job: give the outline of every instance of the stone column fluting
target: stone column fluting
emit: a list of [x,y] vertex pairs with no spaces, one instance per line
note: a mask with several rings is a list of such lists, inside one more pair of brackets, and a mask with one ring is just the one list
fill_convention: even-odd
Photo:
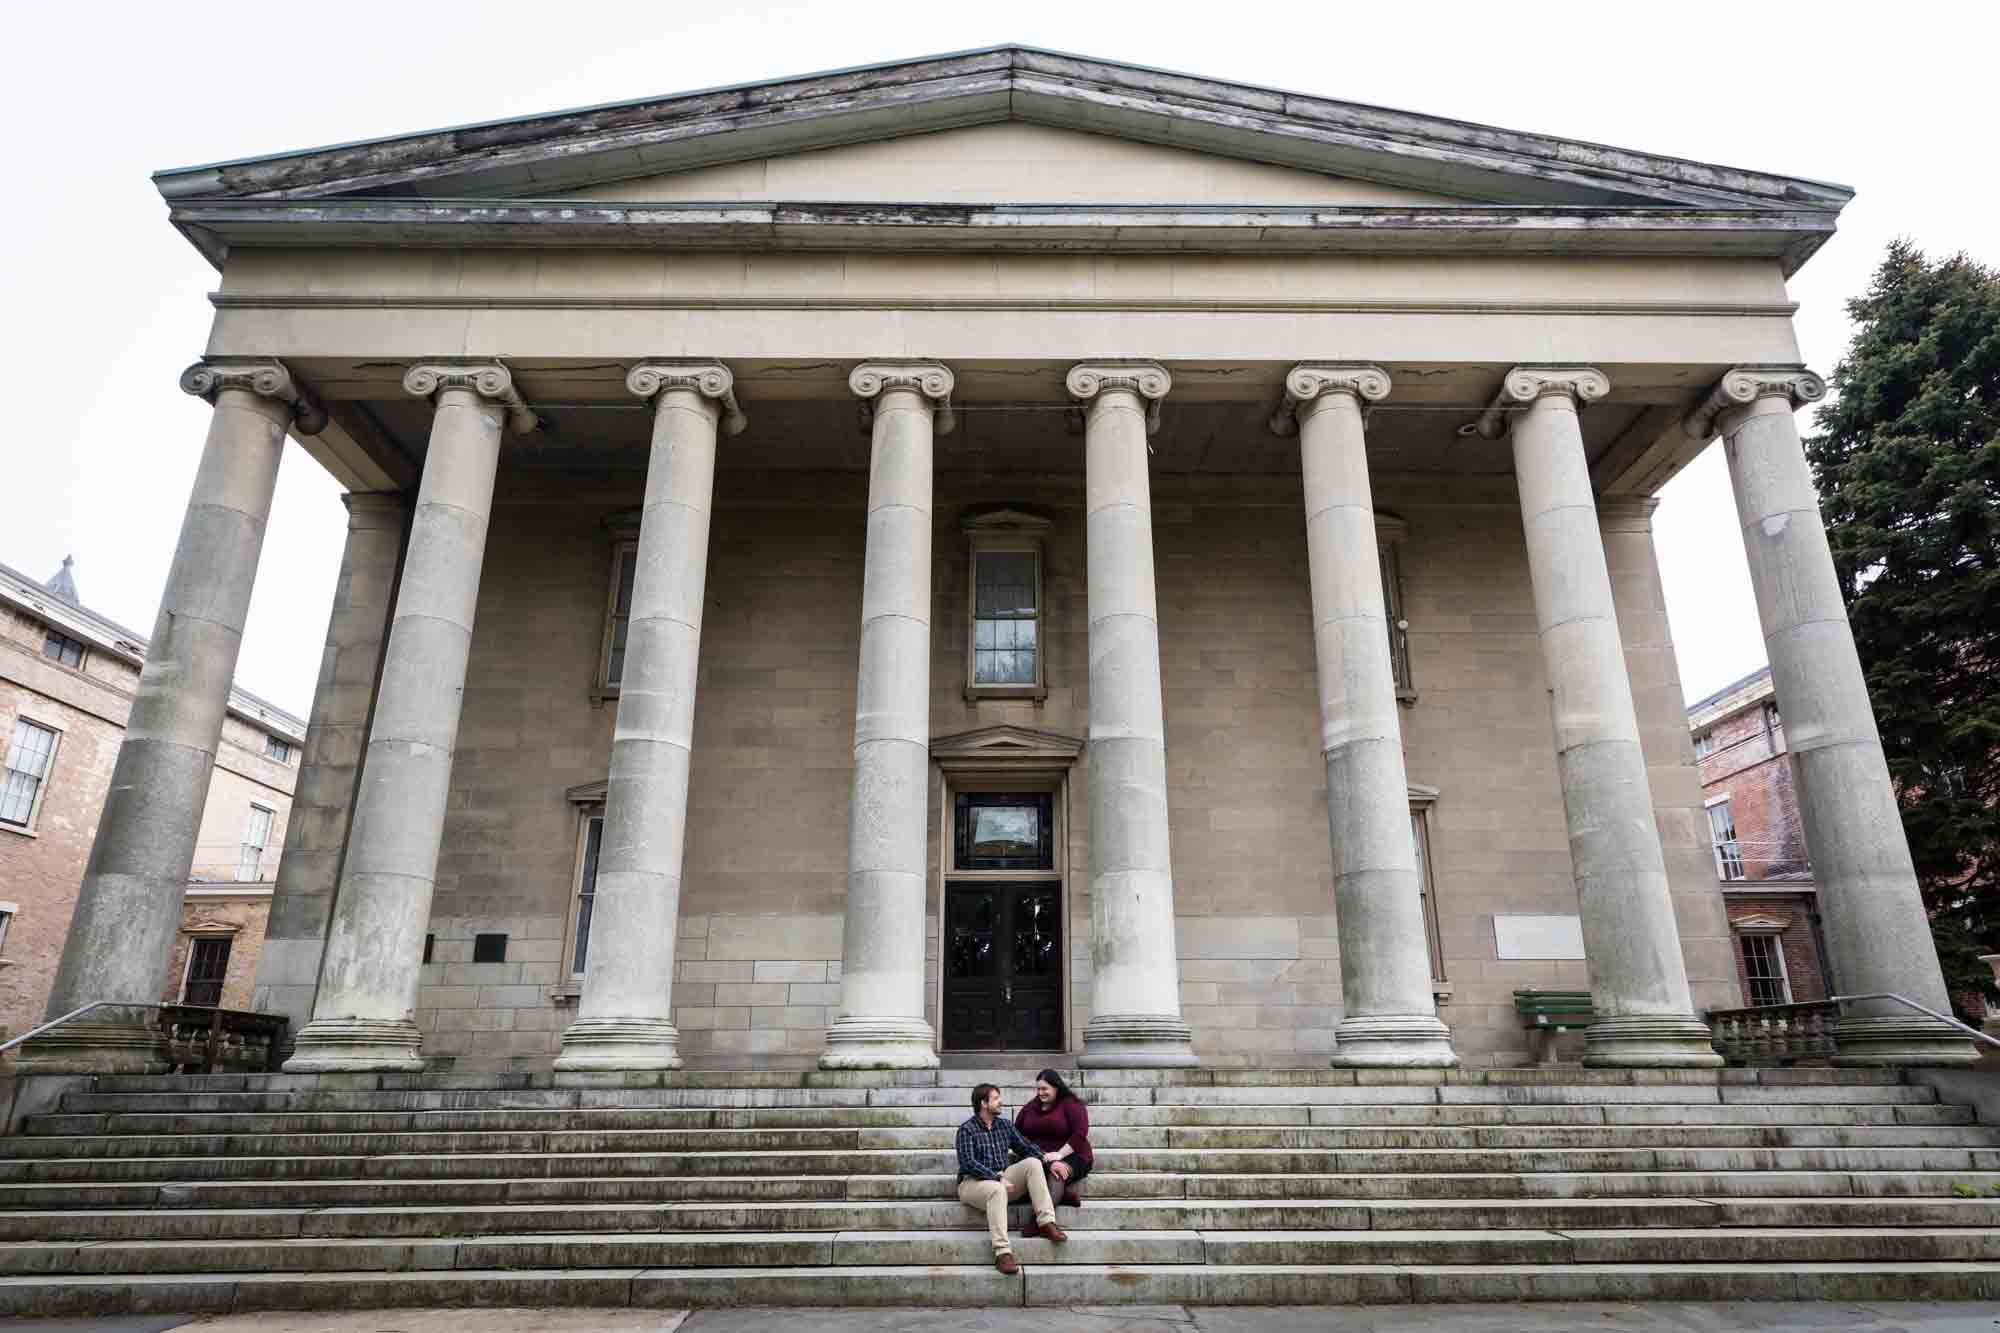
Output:
[[[1722,434],[1745,550],[1794,772],[1800,813],[1840,993],[1896,993],[1945,1015],[1952,1011],[1794,413],[1797,406],[1823,398],[1827,388],[1819,376],[1795,366],[1744,366],[1728,371],[1689,423],[1688,434],[1705,441],[1713,430]],[[1969,1063],[1978,1057],[1974,1045],[1955,1029],[1892,1001],[1862,1001],[1846,1006],[1836,1027],[1837,1065],[1932,1065]]]
[[1079,1064],[1088,1067],[1182,1067],[1196,1065],[1189,1026],[1181,1015],[1170,845],[1163,706],[1150,495],[1148,434],[1157,427],[1158,405],[1172,386],[1169,373],[1157,363],[1121,361],[1073,365],[1065,379],[1069,395],[1085,405],[1089,706],[1088,757],[1092,1003]]
[[287,1049],[311,1018],[318,973],[352,813],[409,515],[409,501],[403,493],[347,493],[348,528],[283,849],[276,876],[266,932],[257,959],[253,1008],[288,1016]]
[[1550,689],[1557,762],[1596,1020],[1587,1030],[1584,1063],[1595,1066],[1704,1067],[1722,1063],[1692,1004],[1578,415],[1579,405],[1605,397],[1611,386],[1603,372],[1588,367],[1515,367],[1504,378],[1501,401],[1524,409],[1511,421],[1511,440],[1540,642]]
[[733,375],[715,362],[645,362],[631,368],[627,389],[653,405],[654,417],[624,663],[612,744],[604,826],[588,940],[586,973],[577,1018],[563,1033],[557,1071],[672,1069],[682,1065],[671,1005],[706,572],[719,422],[735,435],[747,424],[733,396]]
[[536,420],[515,391],[509,370],[494,362],[433,362],[413,365],[403,377],[405,391],[433,400],[435,407],[340,883],[322,961],[313,1019],[299,1035],[287,1072],[410,1071],[423,1068],[415,1008],[424,938],[429,919],[503,427],[511,417],[516,430],[533,429]]
[[[208,431],[46,1011],[50,1020],[97,1001],[158,1003],[188,880],[287,433],[316,434],[327,424],[324,411],[277,361],[216,359],[191,366],[180,378],[181,388],[213,405]],[[24,1072],[148,1072],[166,1068],[166,1055],[150,1013],[102,1008],[24,1045],[17,1066]]]
[[850,373],[849,388],[872,407],[872,434],[855,726],[848,883],[844,924],[840,1005],[818,1064],[824,1069],[935,1068],[938,1064],[933,1029],[925,1017],[924,977],[927,876],[934,430],[948,430],[953,374],[939,363],[863,363]]
[[1388,396],[1391,378],[1377,366],[1301,364],[1286,376],[1286,396],[1300,439],[1318,688],[1344,1004],[1332,1063],[1337,1066],[1448,1067],[1458,1063],[1447,1028],[1437,1016],[1413,831],[1365,438],[1364,405]]

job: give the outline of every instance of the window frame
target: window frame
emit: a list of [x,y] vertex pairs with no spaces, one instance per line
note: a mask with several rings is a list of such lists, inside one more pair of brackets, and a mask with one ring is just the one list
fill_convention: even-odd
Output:
[[7,967],[13,962],[5,957],[5,946],[13,922],[20,912],[18,903],[11,901],[0,901],[0,967]]
[[[1704,811],[1709,823],[1711,851],[1719,881],[1725,883],[1743,882],[1748,879],[1741,851],[1741,839],[1734,823],[1731,796],[1725,795],[1704,801]],[[1723,810],[1728,821],[1729,835],[1726,841],[1728,852],[1724,851],[1725,842],[1715,822],[1717,809]],[[1733,864],[1735,874],[1728,873]]]
[[[963,692],[967,702],[1016,699],[1045,700],[1048,694],[1048,631],[1046,535],[1051,525],[1048,520],[1015,509],[998,509],[970,515],[962,526],[967,538]],[[1035,678],[1033,682],[991,683],[977,681],[977,600],[979,556],[989,553],[1026,553],[1034,556],[1035,636]]]
[[[1782,930],[1774,928],[1749,928],[1739,927],[1734,930],[1737,937],[1737,950],[1745,984],[1745,998],[1750,1008],[1771,1007],[1795,1003],[1793,989],[1783,946]],[[1754,976],[1751,969],[1748,947],[1752,940],[1767,941],[1776,963],[1776,978]],[[1781,998],[1768,1004],[1757,1001],[1751,989],[1751,983],[1758,980],[1778,982]]]
[[0,750],[0,783],[4,783],[6,775],[14,771],[9,762],[12,758],[14,737],[22,724],[52,733],[52,737],[45,764],[24,824],[0,818],[0,830],[31,837],[37,836],[38,821],[53,781],[56,764],[61,752],[65,731],[63,727],[17,712],[9,729],[5,750]]
[[1715,751],[1714,728],[1708,727],[1694,733],[1692,740],[1694,758],[1698,762],[1711,756]]
[[[70,669],[82,671],[88,655],[88,646],[85,642],[70,635],[55,626],[44,623],[44,641],[41,651],[42,657]],[[67,650],[73,646],[76,660],[67,661]],[[59,650],[52,654],[49,650],[53,642]]]
[[[635,591],[641,514],[637,511],[615,515],[605,521],[605,529],[611,536],[608,586],[605,598],[598,659],[590,699],[593,706],[601,706],[605,701],[619,698],[623,665],[621,661],[619,682],[610,678],[612,652],[618,620],[617,606],[623,568],[628,557],[633,563]],[[629,611],[624,618],[629,625]]]
[[266,758],[282,765],[289,766],[296,752],[296,746],[287,738],[277,736],[267,732],[264,736],[264,753]]
[[1430,816],[1438,796],[1437,790],[1412,783],[1408,787],[1408,805],[1419,880],[1419,893],[1432,975],[1433,998],[1444,999],[1452,994],[1444,959],[1434,869]]
[[194,1003],[189,997],[189,987],[192,981],[192,966],[197,949],[203,942],[219,942],[223,945],[222,974],[215,982],[217,989],[214,1005],[195,1006],[221,1008],[227,985],[227,966],[233,950],[234,933],[202,933],[190,934],[188,946],[184,960],[178,1004],[189,1005]]
[[[254,883],[265,882],[262,873],[262,859],[269,849],[276,826],[276,808],[254,801],[249,804],[243,838],[239,845],[239,856],[234,883]],[[260,812],[267,817],[263,843],[253,843],[249,836]],[[248,858],[249,849],[256,846],[256,855],[254,861]],[[252,873],[249,877],[245,876],[246,863]]]
[[[591,896],[594,904],[597,865],[589,860],[591,826],[594,822],[599,828],[598,857],[601,862],[602,846],[602,830],[606,806],[605,795],[600,789],[593,800],[570,795],[577,819],[573,853],[572,870],[563,941],[563,951],[558,961],[559,971],[552,993],[557,999],[573,999],[580,996],[585,975],[583,971],[572,970],[580,931],[584,876],[587,864],[593,871]],[[605,784],[592,784],[600,788]]]

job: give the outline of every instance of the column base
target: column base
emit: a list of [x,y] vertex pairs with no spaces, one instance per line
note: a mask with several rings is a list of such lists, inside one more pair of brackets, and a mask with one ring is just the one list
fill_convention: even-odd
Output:
[[1184,1068],[1200,1064],[1191,1047],[1191,1027],[1177,1015],[1117,1014],[1093,1016],[1084,1032],[1084,1051],[1078,1056],[1077,1065],[1084,1068]]
[[1969,1065],[1980,1059],[1977,1045],[1951,1027],[1915,1013],[1905,1015],[1841,1018],[1834,1027],[1836,1050],[1831,1061],[1837,1067],[1889,1067]]
[[932,1026],[923,1018],[841,1015],[829,1028],[826,1035],[826,1049],[819,1058],[818,1067],[824,1070],[931,1069],[940,1067]]
[[1723,1058],[1713,1049],[1711,1032],[1706,1024],[1690,1015],[1638,1015],[1602,1019],[1587,1028],[1583,1064],[1587,1067],[1664,1068],[1713,1068],[1723,1065]]
[[1345,1019],[1335,1028],[1336,1051],[1329,1061],[1333,1067],[1434,1068],[1456,1067],[1460,1061],[1450,1042],[1450,1031],[1442,1021],[1431,1015],[1383,1015]]
[[379,1072],[421,1072],[426,1066],[421,1054],[421,1034],[414,1023],[406,1020],[315,1019],[297,1034],[293,1056],[282,1066],[286,1073]]
[[563,1032],[561,1051],[553,1065],[557,1072],[649,1070],[681,1069],[683,1062],[678,1052],[678,1030],[669,1020],[651,1018],[581,1017]]
[[162,1074],[173,1068],[170,1053],[159,1030],[146,1021],[72,1021],[21,1045],[11,1072],[25,1074]]

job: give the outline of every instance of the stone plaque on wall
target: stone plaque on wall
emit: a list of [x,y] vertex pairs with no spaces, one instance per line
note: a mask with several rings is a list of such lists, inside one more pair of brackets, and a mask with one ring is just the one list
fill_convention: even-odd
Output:
[[1496,915],[1493,919],[1497,956],[1501,960],[1581,960],[1585,957],[1580,917],[1573,915]]

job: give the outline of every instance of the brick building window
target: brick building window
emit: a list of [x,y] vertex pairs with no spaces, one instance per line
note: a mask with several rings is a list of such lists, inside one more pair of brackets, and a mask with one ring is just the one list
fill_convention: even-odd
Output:
[[1029,514],[1004,509],[975,515],[964,524],[969,543],[967,675],[965,685],[966,698],[1044,698],[1047,692],[1043,581],[1043,538],[1049,523]]
[[33,828],[52,768],[60,733],[56,729],[17,717],[6,756],[4,774],[0,779],[0,823],[26,831]]
[[9,928],[18,910],[18,906],[15,902],[0,901],[0,966],[5,966],[5,946]]
[[1726,881],[1737,881],[1745,878],[1744,866],[1728,797],[1709,803],[1707,811],[1711,829],[1712,847],[1719,879]]
[[293,754],[293,747],[289,741],[266,733],[264,747],[266,756],[281,764],[290,764]]
[[249,811],[236,874],[237,882],[256,882],[262,878],[261,863],[270,840],[275,817],[274,809],[252,804]]
[[1693,741],[1694,754],[1697,760],[1705,758],[1712,754],[1715,748],[1715,738],[1712,730],[1705,730],[1695,734]]
[[191,940],[180,1003],[197,1006],[214,1007],[220,1006],[232,944],[231,937],[198,937]]
[[42,655],[71,668],[80,668],[85,650],[84,644],[53,629],[48,629],[42,649]]
[[1742,933],[1739,938],[1750,1005],[1756,1006],[1791,1004],[1791,992],[1780,940],[1775,933]]

